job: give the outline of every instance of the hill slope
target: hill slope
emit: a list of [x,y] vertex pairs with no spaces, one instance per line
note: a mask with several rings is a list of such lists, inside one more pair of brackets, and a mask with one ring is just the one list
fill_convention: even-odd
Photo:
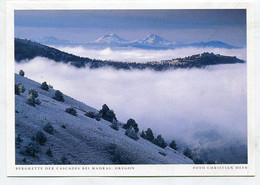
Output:
[[188,68],[202,68],[209,65],[227,64],[242,63],[246,62],[235,57],[225,56],[221,55],[217,55],[213,53],[203,53],[199,55],[193,55],[189,57],[166,60],[159,62],[158,61],[152,62],[143,63],[129,62],[108,61],[98,60],[88,58],[80,57],[57,50],[57,49],[24,39],[15,38],[15,58],[16,62],[20,62],[24,60],[29,60],[34,58],[38,56],[47,58],[55,61],[56,62],[61,62],[66,63],[79,68],[88,66],[92,68],[111,67],[117,69],[129,70],[133,69],[137,69],[141,70],[146,69],[151,69],[157,71],[164,71],[169,69]]
[[[15,124],[16,146],[16,164],[65,164],[69,163],[74,164],[107,164],[122,163],[145,164],[190,164],[194,162],[177,151],[167,147],[163,149],[140,137],[137,141],[130,138],[125,135],[125,131],[120,125],[118,131],[114,130],[110,127],[111,123],[103,119],[97,121],[84,115],[86,111],[98,111],[68,96],[64,95],[65,102],[56,101],[52,98],[55,94],[55,90],[50,88],[47,92],[40,88],[40,84],[25,77],[19,75],[15,75],[15,84],[22,83],[26,89],[25,92],[15,96]],[[41,104],[34,107],[26,103],[28,92],[33,87],[38,93]],[[47,141],[44,145],[33,146],[28,143],[33,143],[33,137],[38,131],[42,131],[46,135]],[[51,135],[43,129],[48,122],[54,127],[54,131]],[[70,106],[74,106],[78,114],[74,116],[64,111]],[[28,155],[25,150],[32,149],[33,147],[38,149],[35,157]],[[52,152],[52,156],[47,155],[46,151],[50,148]],[[17,139],[19,135],[19,140]]]

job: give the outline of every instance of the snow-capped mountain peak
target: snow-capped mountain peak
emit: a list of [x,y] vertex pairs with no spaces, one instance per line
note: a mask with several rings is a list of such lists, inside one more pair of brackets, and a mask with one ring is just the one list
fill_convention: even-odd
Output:
[[159,46],[168,46],[172,44],[171,42],[155,34],[150,34],[148,35],[143,39],[138,40],[137,43],[142,44],[150,45]]
[[101,37],[94,41],[96,43],[104,43],[108,44],[115,43],[122,43],[126,42],[126,40],[120,37],[116,34],[112,33],[112,34],[105,35]]

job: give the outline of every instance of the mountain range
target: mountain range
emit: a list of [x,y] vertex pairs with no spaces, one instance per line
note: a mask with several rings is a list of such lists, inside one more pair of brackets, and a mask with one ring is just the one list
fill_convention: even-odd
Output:
[[187,43],[173,42],[165,39],[155,34],[150,34],[143,38],[132,41],[129,41],[113,33],[114,34],[108,34],[101,37],[91,42],[72,42],[68,40],[59,39],[51,36],[42,38],[40,39],[34,39],[34,41],[41,43],[41,44],[59,46],[59,45],[66,46],[72,46],[81,45],[87,47],[101,47],[99,48],[108,47],[130,47],[146,49],[171,49],[187,47],[196,47],[201,48],[205,47],[220,48],[233,49],[240,48],[221,41],[196,42],[192,43]]
[[[15,38],[15,61],[19,62],[32,59],[36,57],[44,57],[53,60],[57,62],[61,62],[66,63],[79,68],[89,66],[90,68],[111,67],[117,69],[129,70],[133,69],[137,69],[141,70],[146,69],[151,69],[157,71],[164,71],[169,69],[186,68],[191,68],[195,67],[198,68],[202,68],[210,65],[225,64],[244,63],[245,61],[239,59],[234,56],[225,56],[217,54],[207,52],[200,54],[182,58],[171,59],[167,60],[150,62],[142,63],[130,62],[108,61],[99,60],[76,56],[42,44],[25,39]],[[145,42],[149,42],[149,40],[145,40]]]

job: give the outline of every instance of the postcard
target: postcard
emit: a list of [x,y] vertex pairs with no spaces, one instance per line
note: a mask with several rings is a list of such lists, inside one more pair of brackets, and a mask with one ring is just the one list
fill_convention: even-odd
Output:
[[13,2],[7,4],[7,38],[8,120],[7,127],[8,139],[7,164],[8,176],[254,176],[254,78],[253,22],[252,3],[239,3],[235,6],[225,3],[218,4],[210,3],[202,8],[201,4],[153,3],[149,4],[133,3],[89,3],[47,3],[43,6],[39,3]]

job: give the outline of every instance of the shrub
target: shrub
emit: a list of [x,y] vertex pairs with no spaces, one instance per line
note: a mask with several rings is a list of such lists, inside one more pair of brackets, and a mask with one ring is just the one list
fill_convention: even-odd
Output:
[[117,122],[112,122],[111,126],[110,127],[115,130],[118,131],[119,129]]
[[27,99],[26,103],[32,106],[35,106],[36,105],[36,101],[34,96],[31,94],[29,94]]
[[25,147],[26,149],[25,150],[26,154],[33,157],[36,157],[36,154],[40,152],[40,148],[38,144],[35,142],[31,142],[26,146]]
[[98,121],[100,121],[101,120],[99,116],[100,115],[96,115],[95,119]]
[[17,83],[19,84],[15,84],[15,94],[20,95],[20,93],[24,93],[26,89],[24,87],[22,83]]
[[23,142],[23,140],[20,135],[19,133],[18,136],[16,138],[16,143],[19,144],[22,142]]
[[183,151],[183,153],[184,155],[189,158],[193,160],[193,157],[191,149],[187,148]]
[[30,96],[30,94],[35,98],[39,97],[38,96],[38,93],[35,89],[31,88],[33,89],[29,89],[28,93]]
[[39,144],[44,145],[46,143],[47,139],[44,133],[40,131],[39,130],[36,134],[35,139]]
[[25,88],[23,84],[21,83],[16,84],[18,85],[18,90],[19,88],[20,93],[24,93],[26,89]]
[[105,117],[105,116],[107,113],[109,109],[109,108],[105,103],[102,107],[102,108],[99,112],[101,116],[101,117]]
[[58,90],[55,92],[55,96],[53,98],[58,101],[63,102],[64,102],[64,100],[63,93]]
[[67,107],[65,111],[70,114],[74,116],[77,116],[77,111],[76,113],[75,107],[74,109],[71,105],[68,109]]
[[196,164],[204,164],[203,160],[199,158],[196,158],[196,159],[192,161]]
[[43,82],[41,85],[41,89],[48,91],[49,89],[49,87],[46,82]]
[[107,149],[109,153],[113,155],[113,158],[112,159],[113,163],[118,164],[131,164],[133,163],[131,159],[127,156],[129,155],[121,149],[120,148],[119,149],[117,145],[113,143],[114,144],[110,144]]
[[18,85],[15,84],[15,93],[16,95],[20,95],[20,91],[19,90]]
[[63,124],[61,127],[65,129],[66,129],[66,125]]
[[109,109],[109,107],[105,104],[101,107],[103,108],[99,111],[99,115],[100,114],[102,118],[110,122],[117,121],[116,115],[115,115],[114,111]]
[[177,145],[175,141],[173,139],[172,141],[169,145],[169,147],[170,147],[175,150],[177,150]]
[[49,123],[47,123],[44,127],[43,129],[45,129],[43,130],[50,134],[53,134],[54,133],[54,129],[53,126]]
[[153,142],[154,138],[154,136],[152,131],[149,127],[146,132],[145,130],[145,133],[146,139],[152,142]]
[[61,156],[61,163],[64,164],[71,164],[67,158],[68,157],[63,156],[62,158]]
[[140,135],[142,138],[146,139],[146,136],[144,131],[142,131]]
[[85,113],[85,116],[89,117],[93,119],[96,119],[98,121],[102,120],[100,119],[100,115],[101,114],[97,113],[91,111],[89,111]]
[[96,117],[95,116],[94,112],[90,111],[89,111],[85,113],[85,116],[92,118],[92,119]]
[[128,128],[125,132],[125,135],[135,140],[138,140],[139,138],[137,134],[133,128],[132,127]]
[[49,148],[46,152],[46,154],[50,157],[54,156],[53,155],[51,149]]
[[35,106],[36,104],[39,105],[41,104],[40,100],[36,99],[38,96],[38,92],[34,89],[30,89],[28,93],[27,103],[32,106]]
[[134,119],[130,118],[127,122],[127,123],[123,125],[123,128],[126,129],[130,128],[132,126],[136,133],[137,132],[139,131],[138,125],[135,121]]
[[20,70],[19,73],[20,76],[24,76],[25,74],[23,70]]
[[167,145],[167,143],[166,143],[161,135],[158,135],[154,140],[154,144],[155,144],[160,147],[165,148]]

